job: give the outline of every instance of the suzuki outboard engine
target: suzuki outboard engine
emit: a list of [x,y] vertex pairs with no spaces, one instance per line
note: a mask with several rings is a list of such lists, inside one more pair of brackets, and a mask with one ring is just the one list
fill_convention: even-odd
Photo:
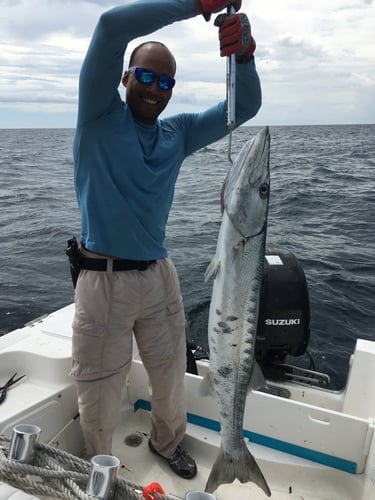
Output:
[[[310,334],[310,309],[308,289],[304,271],[294,254],[285,252],[268,252],[265,258],[259,307],[259,311],[255,350],[255,358],[268,382],[287,381],[310,385],[326,386],[330,384],[329,375],[315,371],[314,360],[307,350]],[[209,359],[209,352],[196,344],[188,344],[188,367],[191,359],[194,366],[188,369],[189,372],[197,374],[196,359]],[[306,354],[310,364],[308,368],[293,365],[286,361],[287,356],[297,357]],[[286,397],[287,390],[268,384],[267,392]],[[300,361],[305,365],[306,359]]]
[[308,290],[304,272],[296,257],[291,253],[275,253],[266,255],[265,259],[261,293],[255,353],[255,357],[267,378],[276,379],[284,378],[282,366],[287,355],[300,356],[306,352],[310,333],[310,312]]

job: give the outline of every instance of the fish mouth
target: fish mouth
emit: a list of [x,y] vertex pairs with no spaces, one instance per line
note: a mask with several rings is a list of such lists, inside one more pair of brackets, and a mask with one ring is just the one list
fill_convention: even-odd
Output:
[[249,184],[254,184],[258,181],[256,180],[264,177],[262,185],[269,184],[269,166],[265,170],[263,165],[269,165],[270,143],[270,135],[268,126],[266,126],[254,139],[251,150],[256,150],[256,158],[253,160],[256,166],[249,174],[249,178],[248,180]]

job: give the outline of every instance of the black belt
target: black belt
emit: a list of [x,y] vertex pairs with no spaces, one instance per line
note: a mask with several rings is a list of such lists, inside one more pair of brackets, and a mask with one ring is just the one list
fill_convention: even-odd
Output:
[[[112,271],[120,271],[137,270],[142,271],[147,270],[150,266],[156,262],[156,260],[138,260],[116,259],[112,259]],[[80,256],[80,268],[83,269],[97,271],[107,271],[107,265],[108,259],[102,258],[87,258]]]

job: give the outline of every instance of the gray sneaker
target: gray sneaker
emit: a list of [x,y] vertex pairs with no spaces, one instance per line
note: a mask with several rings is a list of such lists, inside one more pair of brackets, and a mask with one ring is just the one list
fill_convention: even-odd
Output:
[[174,472],[181,477],[185,479],[192,479],[197,473],[197,468],[196,464],[194,460],[189,453],[182,448],[181,445],[178,445],[173,455],[168,458],[161,455],[157,451],[152,444],[151,440],[148,441],[149,448],[152,452],[167,461],[169,465]]

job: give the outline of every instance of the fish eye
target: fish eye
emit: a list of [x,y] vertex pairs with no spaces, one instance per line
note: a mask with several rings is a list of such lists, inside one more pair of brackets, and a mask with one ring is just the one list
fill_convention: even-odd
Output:
[[266,183],[262,183],[259,188],[259,193],[261,197],[266,197],[268,195],[269,189],[269,185]]

